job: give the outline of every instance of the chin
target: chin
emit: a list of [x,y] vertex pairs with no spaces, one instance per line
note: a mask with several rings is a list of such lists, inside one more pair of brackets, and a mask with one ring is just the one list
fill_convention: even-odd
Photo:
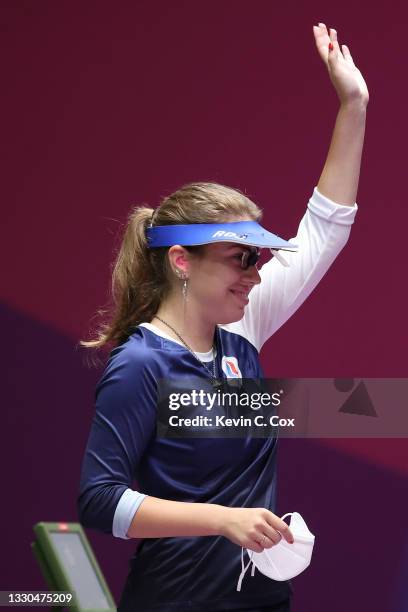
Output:
[[241,320],[243,318],[244,314],[244,310],[243,308],[241,313],[238,313],[240,312],[233,314],[223,316],[225,317],[220,317],[217,321],[217,325],[225,325],[237,322]]

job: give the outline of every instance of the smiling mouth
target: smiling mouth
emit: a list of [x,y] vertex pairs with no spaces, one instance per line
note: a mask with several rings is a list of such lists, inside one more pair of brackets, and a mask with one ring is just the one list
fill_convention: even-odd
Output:
[[246,304],[249,303],[248,292],[246,292],[235,290],[230,290],[231,293],[236,296],[242,301],[246,303]]

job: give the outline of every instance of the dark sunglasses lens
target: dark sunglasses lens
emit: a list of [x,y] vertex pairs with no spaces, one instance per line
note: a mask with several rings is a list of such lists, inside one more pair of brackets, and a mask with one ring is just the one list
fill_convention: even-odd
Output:
[[247,269],[251,266],[255,265],[259,259],[260,255],[260,251],[259,249],[255,249],[253,250],[244,252],[242,258],[242,267],[243,269]]

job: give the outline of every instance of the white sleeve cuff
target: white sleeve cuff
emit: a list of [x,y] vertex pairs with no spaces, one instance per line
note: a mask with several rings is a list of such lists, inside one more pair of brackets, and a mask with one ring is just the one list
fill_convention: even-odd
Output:
[[130,489],[126,489],[122,495],[117,505],[114,516],[112,530],[113,536],[124,539],[130,539],[127,535],[130,526],[134,516],[146,495]]
[[350,225],[353,223],[358,207],[356,203],[352,206],[345,205],[336,203],[320,193],[316,186],[309,201],[308,206],[309,210],[318,216],[336,224],[345,225]]

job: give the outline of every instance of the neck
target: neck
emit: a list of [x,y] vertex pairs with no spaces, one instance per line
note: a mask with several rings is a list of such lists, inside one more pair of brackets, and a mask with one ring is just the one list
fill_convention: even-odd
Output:
[[[161,304],[156,314],[174,328],[191,349],[196,352],[206,352],[210,351],[214,343],[215,323],[204,318],[198,306],[189,301],[184,309],[182,299],[168,297],[168,299]],[[178,340],[177,335],[168,327],[156,318],[154,316],[151,321],[153,324]]]

